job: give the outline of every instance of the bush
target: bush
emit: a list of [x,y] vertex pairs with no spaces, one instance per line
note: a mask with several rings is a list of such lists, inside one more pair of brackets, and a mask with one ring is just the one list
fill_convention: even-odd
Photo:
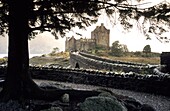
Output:
[[111,53],[109,53],[113,56],[119,56],[117,57],[123,56],[123,48],[121,44],[119,44],[119,41],[116,41],[112,43],[111,49]]

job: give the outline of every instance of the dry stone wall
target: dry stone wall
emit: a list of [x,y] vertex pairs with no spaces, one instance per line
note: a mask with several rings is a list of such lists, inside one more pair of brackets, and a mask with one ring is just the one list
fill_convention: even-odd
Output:
[[[170,76],[168,75],[146,75],[136,74],[132,73],[118,74],[108,71],[93,70],[87,69],[78,69],[64,68],[44,67],[39,67],[33,66],[35,67],[30,67],[31,73],[33,78],[36,79],[40,79],[57,81],[66,82],[76,83],[83,84],[95,85],[100,86],[113,88],[120,89],[131,90],[139,92],[143,92],[155,94],[162,95],[170,97],[170,91],[169,93],[170,87]],[[6,68],[2,67],[0,67],[0,77],[3,78],[6,72]],[[2,83],[0,84],[1,86],[2,84]]]

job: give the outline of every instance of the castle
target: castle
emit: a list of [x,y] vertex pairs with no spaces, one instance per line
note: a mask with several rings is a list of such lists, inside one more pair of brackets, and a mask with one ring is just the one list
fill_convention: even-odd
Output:
[[85,51],[91,50],[96,48],[97,46],[102,47],[106,49],[109,49],[109,42],[110,30],[105,28],[104,24],[102,22],[101,26],[97,26],[91,33],[91,37],[90,39],[84,38],[85,39],[81,38],[76,40],[72,35],[72,37],[68,39],[69,38],[66,38],[65,45],[65,51],[74,51],[78,50]]

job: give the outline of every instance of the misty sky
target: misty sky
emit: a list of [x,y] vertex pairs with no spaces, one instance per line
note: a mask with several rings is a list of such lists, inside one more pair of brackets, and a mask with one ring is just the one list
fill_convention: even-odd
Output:
[[[99,17],[99,21],[95,24],[87,28],[87,30],[81,30],[77,28],[73,28],[74,32],[71,32],[65,35],[68,37],[75,36],[75,38],[79,39],[81,37],[85,38],[90,38],[91,36],[91,31],[93,31],[94,30],[96,26],[100,26],[101,23],[105,23],[104,24],[107,29],[110,29],[110,47],[112,43],[117,40],[122,44],[126,44],[130,52],[131,51],[142,51],[144,47],[144,46],[149,44],[151,47],[152,52],[159,52],[170,51],[170,43],[162,43],[155,38],[157,37],[153,36],[150,38],[153,40],[146,40],[146,37],[144,37],[140,30],[135,26],[134,27],[131,31],[132,32],[127,33],[123,32],[122,27],[119,25],[114,25],[116,26],[111,25],[111,24],[106,16],[104,14]],[[53,49],[53,48],[57,47],[61,50],[59,51],[64,51],[65,49],[65,38],[61,38],[57,40],[49,33],[45,33],[38,35],[36,38],[29,41],[29,49],[31,54],[45,54],[50,53]],[[1,37],[0,35],[0,54],[6,54],[7,52],[7,37]],[[79,36],[74,33],[78,32],[83,35],[81,36]],[[166,33],[165,36],[169,37],[170,33]],[[160,0],[156,0],[156,3],[153,4],[155,4],[160,2]],[[151,0],[144,0],[148,2],[153,1]]]

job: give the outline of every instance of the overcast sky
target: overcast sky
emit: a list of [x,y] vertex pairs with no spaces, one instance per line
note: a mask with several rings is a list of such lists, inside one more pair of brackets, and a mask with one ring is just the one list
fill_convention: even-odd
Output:
[[[139,31],[135,25],[132,31],[128,33],[124,33],[120,25],[115,25],[117,26],[110,25],[110,23],[106,15],[101,15],[97,24],[91,25],[93,26],[88,27],[86,31],[82,30],[80,30],[77,28],[74,29],[75,32],[78,32],[82,34],[83,35],[82,37],[90,38],[91,36],[91,31],[93,31],[94,30],[97,25],[98,27],[101,23],[105,23],[104,24],[107,29],[110,29],[110,47],[112,43],[117,40],[121,43],[124,44],[126,44],[129,50],[132,51],[142,51],[144,46],[149,44],[150,45],[153,52],[157,52],[170,51],[170,43],[162,43],[155,38],[157,37],[153,36],[150,38],[153,40],[146,40],[146,37],[142,34],[140,30]],[[65,49],[65,38],[61,38],[57,40],[49,33],[39,34],[35,39],[33,39],[29,42],[30,52],[32,54],[43,54],[50,53],[53,49],[53,48],[57,47],[61,50],[59,51],[64,51]],[[7,53],[7,37],[4,37],[6,38],[0,36],[0,54],[5,53]],[[77,39],[81,37],[77,35],[73,32],[71,32],[67,34],[68,37],[75,36]],[[150,4],[151,5],[156,4],[160,2],[160,0],[155,0],[154,0],[154,3],[152,4]],[[153,2],[153,0],[145,0],[145,1],[142,1],[145,3]],[[170,34],[170,33],[166,33],[165,37],[166,36],[168,37]],[[149,5],[148,3],[147,8]],[[170,0],[166,0],[169,1],[170,1]],[[142,7],[144,7],[143,5]],[[164,0],[161,0],[162,1]]]

